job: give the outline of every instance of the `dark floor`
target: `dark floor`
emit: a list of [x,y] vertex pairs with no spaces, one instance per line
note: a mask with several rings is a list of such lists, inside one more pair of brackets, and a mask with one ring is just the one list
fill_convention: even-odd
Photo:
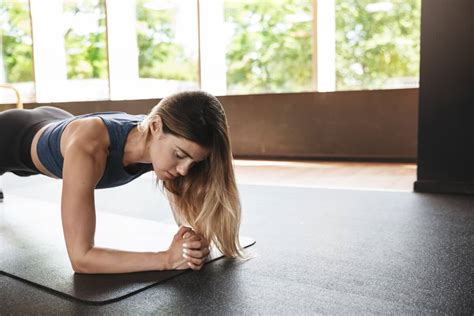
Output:
[[[257,244],[250,249],[254,258],[246,262],[221,260],[208,264],[202,271],[184,274],[118,302],[100,306],[91,306],[61,297],[5,276],[0,276],[0,314],[46,313],[143,314],[151,313],[178,314],[182,313],[237,314],[397,314],[459,314],[472,315],[474,311],[474,252],[474,197],[391,192],[240,185],[244,213],[241,234],[257,239]],[[172,222],[165,201],[151,197],[153,187],[149,178],[144,178],[121,188],[97,193],[97,204],[99,210],[168,222]],[[22,194],[49,201],[59,198],[59,182],[40,177],[29,179],[22,179],[8,176],[4,180],[7,194]],[[158,211],[150,212],[150,206]]]

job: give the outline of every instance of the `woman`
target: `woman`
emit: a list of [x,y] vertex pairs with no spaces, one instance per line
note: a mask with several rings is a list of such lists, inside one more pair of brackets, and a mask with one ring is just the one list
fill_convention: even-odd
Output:
[[[205,92],[195,91],[177,93],[161,100],[147,116],[115,112],[103,112],[76,116],[54,107],[41,107],[31,110],[10,110],[0,113],[0,175],[9,171],[21,176],[40,174],[63,179],[61,206],[63,228],[68,254],[74,271],[81,273],[121,273],[141,271],[191,268],[196,271],[201,268],[209,253],[209,242],[213,242],[224,255],[232,257],[243,256],[238,238],[240,222],[240,203],[232,163],[232,156],[225,113],[217,98]],[[170,202],[176,222],[181,226],[166,251],[141,253],[99,248],[94,245],[95,219],[94,190],[122,185],[151,170],[155,173]]]

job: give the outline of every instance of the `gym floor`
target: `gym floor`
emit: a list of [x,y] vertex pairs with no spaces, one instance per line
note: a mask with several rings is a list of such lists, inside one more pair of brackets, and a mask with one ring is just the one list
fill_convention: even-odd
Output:
[[[261,161],[239,160],[235,162],[243,209],[241,235],[253,238],[258,242],[249,249],[252,259],[244,262],[222,259],[205,265],[201,271],[182,274],[115,302],[102,305],[92,305],[59,295],[53,291],[1,274],[0,279],[0,314],[171,314],[361,314],[440,314],[473,315],[474,280],[472,272],[474,231],[472,227],[474,200],[473,196],[413,193],[412,189],[417,167],[411,164],[395,164]],[[122,187],[96,191],[97,211],[143,220],[147,219],[171,223],[166,203],[154,193],[151,172]],[[7,198],[22,197],[41,203],[54,203],[59,207],[60,181],[38,176],[21,178],[7,173],[3,178]],[[22,261],[23,268],[29,270],[39,266],[33,262],[30,267]],[[120,280],[131,283],[130,276],[122,275]],[[66,277],[74,281],[73,274],[68,270]],[[82,285],[71,282],[76,287]]]

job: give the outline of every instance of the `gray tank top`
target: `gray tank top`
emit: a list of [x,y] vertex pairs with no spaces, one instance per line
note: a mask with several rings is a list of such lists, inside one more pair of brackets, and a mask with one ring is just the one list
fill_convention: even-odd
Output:
[[64,160],[60,150],[60,144],[61,136],[66,126],[74,120],[86,117],[98,117],[102,119],[108,130],[110,142],[109,151],[103,176],[97,184],[96,189],[109,188],[119,186],[127,183],[147,172],[152,170],[152,164],[137,164],[133,173],[125,169],[122,163],[124,151],[125,142],[130,131],[134,127],[145,118],[145,115],[132,115],[122,112],[100,112],[77,116],[55,122],[46,128],[39,139],[37,146],[38,157],[45,168],[58,178],[62,178],[62,172]]

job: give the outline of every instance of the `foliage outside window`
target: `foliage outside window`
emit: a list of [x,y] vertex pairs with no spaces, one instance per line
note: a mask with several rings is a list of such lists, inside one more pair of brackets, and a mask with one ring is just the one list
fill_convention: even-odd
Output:
[[[198,81],[197,56],[197,27],[184,20],[179,21],[177,17],[183,12],[179,10],[191,10],[193,6],[179,6],[177,1],[165,1],[137,0],[137,37],[139,52],[139,74],[141,78],[151,78],[172,80],[194,82]],[[186,23],[187,32],[192,37],[187,41],[181,41],[177,40],[177,28],[182,26],[182,23]],[[195,11],[190,14],[197,14]]]
[[422,0],[400,0],[384,1],[362,0],[336,0],[336,82],[337,90],[374,89],[411,87],[418,86],[419,70],[420,10]]
[[104,0],[86,0],[76,1],[66,0],[64,3],[64,19],[67,24],[65,31],[65,40],[67,64],[67,75],[68,79],[106,79],[108,75],[107,62],[106,37],[105,6]]
[[230,34],[226,57],[227,67],[227,89],[229,94],[268,92],[285,92],[308,91],[313,89],[311,85],[312,81],[312,13],[311,0],[281,0],[275,1],[247,0],[243,1],[231,0],[225,0],[225,22]]
[[1,40],[0,59],[0,82],[9,83],[29,82],[33,81],[33,58],[31,29],[28,2],[27,0],[18,0],[16,1],[3,1],[0,7]]

